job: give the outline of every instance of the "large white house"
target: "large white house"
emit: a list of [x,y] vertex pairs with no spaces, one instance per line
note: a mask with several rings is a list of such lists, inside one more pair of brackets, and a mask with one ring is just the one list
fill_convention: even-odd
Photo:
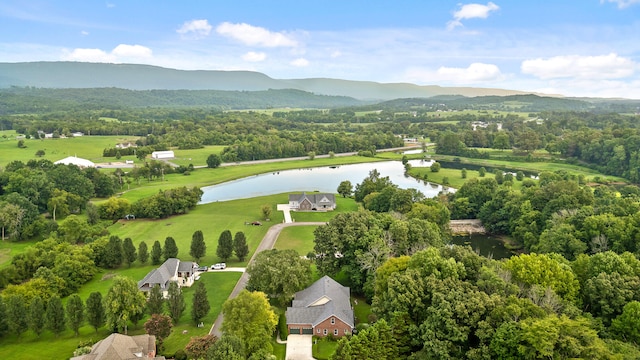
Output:
[[159,267],[149,272],[144,279],[138,282],[138,288],[142,291],[150,291],[155,285],[159,285],[165,297],[167,296],[168,288],[170,282],[176,282],[181,287],[189,287],[195,282],[195,272],[197,268],[197,264],[189,261],[181,261],[176,258],[169,258]]
[[175,156],[174,151],[154,151],[153,153],[152,151],[151,157],[154,159],[171,159],[175,158]]
[[81,168],[95,167],[95,163],[89,160],[72,156],[70,156],[63,159],[59,160],[53,163],[56,164],[75,165]]

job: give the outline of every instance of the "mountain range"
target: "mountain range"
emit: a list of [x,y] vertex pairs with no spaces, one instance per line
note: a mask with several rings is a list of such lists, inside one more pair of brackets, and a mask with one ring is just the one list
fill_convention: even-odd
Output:
[[384,83],[323,78],[289,79],[274,79],[260,72],[244,71],[193,70],[180,70],[148,65],[71,62],[24,62],[20,63],[0,63],[0,89],[14,86],[23,87],[52,88],[119,88],[133,90],[212,90],[235,91],[262,91],[272,89],[293,89],[323,95],[352,97],[361,100],[388,100],[402,98],[422,98],[445,95],[459,95],[467,97],[486,96],[502,96],[532,94],[529,92],[488,88],[460,87],[443,87],[435,85],[427,85],[423,86],[409,83]]

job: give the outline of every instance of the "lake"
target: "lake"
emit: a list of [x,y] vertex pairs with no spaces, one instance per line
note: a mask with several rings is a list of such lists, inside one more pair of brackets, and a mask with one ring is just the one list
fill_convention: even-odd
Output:
[[[376,169],[382,177],[388,176],[392,183],[403,189],[413,188],[419,190],[427,197],[434,197],[443,189],[442,185],[427,183],[404,175],[404,165],[399,161],[385,161],[381,162],[354,164],[280,171],[252,176],[216,185],[202,187],[203,195],[199,204],[204,204],[219,201],[225,201],[284,193],[308,192],[336,193],[340,182],[347,180],[351,182],[354,188],[366,178],[371,170]],[[432,161],[410,160],[411,166],[429,167]],[[456,190],[447,187],[448,192]]]
[[498,260],[511,257],[513,253],[505,247],[503,243],[498,238],[486,235],[476,234],[469,236],[456,236],[452,237],[451,243],[457,245],[470,245],[475,251],[479,251],[480,255]]

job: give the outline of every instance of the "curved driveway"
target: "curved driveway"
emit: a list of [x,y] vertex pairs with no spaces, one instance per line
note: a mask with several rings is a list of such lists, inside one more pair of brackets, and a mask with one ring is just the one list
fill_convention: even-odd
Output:
[[[294,223],[282,223],[274,225],[270,227],[255,251],[248,263],[248,265],[252,263],[259,252],[266,250],[272,249],[279,235],[283,228],[291,226],[316,226],[325,225],[327,222],[296,222]],[[244,272],[231,293],[228,299],[234,298],[246,287],[249,277],[248,273]],[[221,325],[223,321],[223,315],[221,311],[209,332],[219,338],[222,336]]]

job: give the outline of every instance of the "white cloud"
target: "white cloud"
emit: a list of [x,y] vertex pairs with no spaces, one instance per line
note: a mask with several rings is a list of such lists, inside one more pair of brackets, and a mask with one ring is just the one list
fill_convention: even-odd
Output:
[[303,58],[299,58],[290,62],[290,64],[296,67],[305,67],[309,65],[309,61],[307,59]]
[[228,37],[250,46],[273,47],[295,47],[299,44],[294,39],[285,33],[277,32],[273,32],[261,27],[254,26],[244,23],[235,24],[227,22],[224,22],[217,26],[216,31],[220,35]]
[[89,48],[77,48],[70,51],[67,50],[63,52],[62,59],[68,61],[95,62],[105,62],[112,63],[125,62],[135,60],[147,59],[152,58],[152,50],[146,47],[139,45],[134,45],[120,44],[110,52],[107,52],[101,49]]
[[107,2],[106,5],[107,8],[114,8],[117,6],[113,3],[111,3]]
[[487,82],[500,80],[504,77],[498,67],[494,64],[476,63],[472,63],[467,68],[445,67],[441,67],[436,71],[426,70],[417,68],[409,69],[406,74],[406,78],[410,81],[429,83],[441,82],[453,84],[472,84],[482,82]]
[[640,0],[602,0],[599,2],[603,3],[607,2],[611,3],[615,3],[617,4],[619,9],[623,9],[628,7],[634,4],[636,4],[640,3]]
[[82,30],[81,33],[81,35],[85,36],[89,35],[89,32],[85,30]]
[[196,38],[200,38],[208,36],[212,30],[212,26],[208,22],[208,20],[204,19],[198,20],[193,20],[185,22],[176,32],[184,36],[190,36]]
[[266,54],[262,52],[255,52],[252,51],[248,52],[242,56],[242,59],[249,62],[260,62],[266,59]]
[[492,11],[497,11],[499,8],[499,6],[492,2],[488,2],[487,5],[477,4],[474,3],[462,5],[458,10],[453,13],[453,20],[449,21],[447,24],[448,29],[452,29],[459,26],[463,26],[461,20],[477,18],[486,19]]
[[609,55],[591,56],[584,56],[574,55],[558,56],[546,59],[541,58],[522,61],[521,70],[523,73],[532,75],[542,79],[567,78],[592,79],[614,79],[628,77],[633,75],[637,64],[629,58],[621,57],[614,53],[607,54]]
[[112,50],[111,54],[117,57],[126,57],[143,58],[152,57],[152,50],[147,47],[139,45],[133,45],[121,44]]

